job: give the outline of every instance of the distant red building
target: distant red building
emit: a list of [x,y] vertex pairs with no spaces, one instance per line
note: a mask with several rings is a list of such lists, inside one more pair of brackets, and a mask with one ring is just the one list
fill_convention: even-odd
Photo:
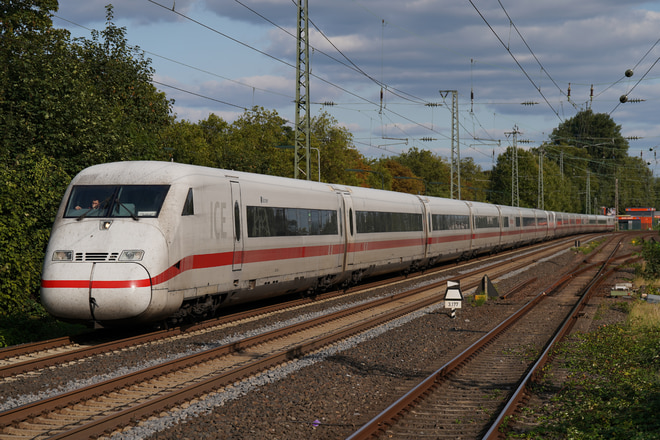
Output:
[[655,208],[626,208],[626,215],[618,217],[619,230],[652,230],[654,225],[657,223],[656,217],[657,219]]

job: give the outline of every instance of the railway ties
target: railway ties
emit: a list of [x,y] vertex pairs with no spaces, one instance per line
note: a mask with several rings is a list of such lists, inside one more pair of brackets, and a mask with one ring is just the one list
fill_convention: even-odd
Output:
[[508,416],[514,414],[533,372],[541,368],[551,345],[568,332],[580,314],[581,306],[595,280],[600,280],[601,266],[612,259],[616,249],[611,240],[600,248],[598,255],[611,254],[606,259],[596,256],[589,259],[597,262],[575,270],[571,276],[565,276],[531,301],[526,306],[408,392],[348,438],[352,440],[377,438],[400,439],[431,438],[435,439],[478,438],[498,438]]

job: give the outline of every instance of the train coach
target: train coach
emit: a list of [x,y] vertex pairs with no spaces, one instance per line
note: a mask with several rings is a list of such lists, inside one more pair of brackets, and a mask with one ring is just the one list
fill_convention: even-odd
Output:
[[60,319],[104,326],[119,326],[209,316],[223,306],[296,292],[314,292],[382,273],[413,270],[445,261],[510,248],[569,234],[614,230],[614,219],[602,216],[571,214],[446,199],[246,173],[166,162],[121,162],[93,166],[80,172],[69,184],[56,217],[44,261],[40,296],[47,311]]

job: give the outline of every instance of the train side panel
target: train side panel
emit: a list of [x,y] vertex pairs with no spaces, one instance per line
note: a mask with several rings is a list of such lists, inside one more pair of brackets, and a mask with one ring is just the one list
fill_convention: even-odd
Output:
[[520,223],[520,216],[521,218],[520,210],[517,208],[505,206],[500,206],[500,209],[502,217],[502,238],[503,248],[511,248],[520,245],[521,241],[522,227]]
[[501,239],[502,235],[501,220],[501,214],[499,206],[490,204],[474,202],[470,203],[472,219],[472,254],[476,254],[499,249],[502,245]]
[[428,239],[429,249],[429,256],[435,261],[444,261],[459,258],[468,254],[472,246],[472,236],[469,204],[464,201],[435,198],[430,198],[429,202],[430,220],[430,231]]
[[244,233],[240,271],[236,266],[234,273],[246,295],[271,296],[282,290],[302,290],[316,287],[320,283],[325,285],[338,282],[342,279],[342,268],[345,250],[340,209],[341,198],[330,185],[318,184],[293,186],[294,181],[275,182],[265,185],[247,180],[241,180],[240,185],[243,206],[241,211],[244,215],[240,220]]
[[366,275],[385,273],[391,271],[404,269],[412,263],[422,262],[425,258],[426,237],[424,208],[422,202],[418,197],[408,194],[358,188],[352,188],[351,196],[355,226],[355,236],[354,243],[347,251],[352,254],[354,271],[359,271]]

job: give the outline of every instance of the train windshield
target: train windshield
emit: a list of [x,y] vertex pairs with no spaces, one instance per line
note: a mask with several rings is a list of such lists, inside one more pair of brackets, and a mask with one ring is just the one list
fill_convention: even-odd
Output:
[[158,216],[166,195],[170,185],[81,185],[73,187],[65,212],[65,217],[82,219],[88,217],[127,217],[135,219],[142,218],[152,218]]

